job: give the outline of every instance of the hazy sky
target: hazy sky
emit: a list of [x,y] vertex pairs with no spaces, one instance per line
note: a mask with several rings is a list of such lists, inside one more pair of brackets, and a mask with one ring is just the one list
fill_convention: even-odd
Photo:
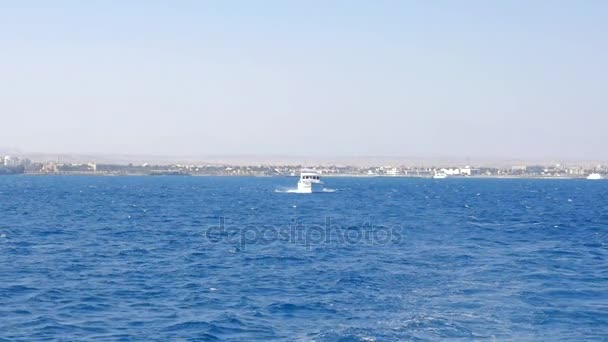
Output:
[[608,158],[608,1],[378,1],[224,1],[23,1],[0,1],[0,145],[29,151],[201,155],[288,155],[333,156],[378,155],[390,156],[523,157]]

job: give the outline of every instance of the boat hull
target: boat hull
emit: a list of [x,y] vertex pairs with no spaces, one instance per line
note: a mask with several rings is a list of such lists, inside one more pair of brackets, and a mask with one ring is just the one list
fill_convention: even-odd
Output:
[[304,182],[300,181],[299,183],[298,181],[298,192],[304,193],[308,193],[323,192],[324,187],[323,183],[309,182]]

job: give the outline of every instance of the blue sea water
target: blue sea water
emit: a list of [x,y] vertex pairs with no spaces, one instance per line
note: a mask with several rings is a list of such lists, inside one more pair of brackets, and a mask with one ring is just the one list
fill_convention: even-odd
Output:
[[608,181],[555,180],[350,178],[326,178],[326,184],[336,192],[316,194],[291,194],[281,190],[295,185],[295,178],[0,176],[0,340],[249,340],[331,341],[458,340],[608,340]]

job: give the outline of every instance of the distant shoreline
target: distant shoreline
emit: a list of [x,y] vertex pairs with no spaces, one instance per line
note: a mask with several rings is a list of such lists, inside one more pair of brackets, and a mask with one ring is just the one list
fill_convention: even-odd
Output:
[[[0,176],[71,176],[75,177],[82,176],[109,177],[236,177],[259,178],[297,178],[297,176],[285,175],[246,175],[218,174],[154,174],[132,173],[76,172],[71,173],[67,172],[52,173],[30,172],[15,174],[4,174]],[[475,175],[471,176],[450,176],[445,179],[536,179],[559,180],[586,180],[586,177],[552,176],[544,176],[524,175],[520,176],[512,175]],[[434,179],[434,177],[414,175],[400,175],[396,176],[378,175],[364,175],[342,174],[323,174],[322,177],[327,178],[372,178],[395,179]],[[437,181],[442,181],[442,178]]]

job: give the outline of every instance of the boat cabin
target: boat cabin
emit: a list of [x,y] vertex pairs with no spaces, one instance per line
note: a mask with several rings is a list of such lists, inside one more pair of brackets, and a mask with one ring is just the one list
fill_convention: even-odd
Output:
[[319,173],[311,172],[303,172],[302,174],[301,172],[300,178],[301,182],[303,180],[315,182],[320,182],[320,177],[321,177]]

